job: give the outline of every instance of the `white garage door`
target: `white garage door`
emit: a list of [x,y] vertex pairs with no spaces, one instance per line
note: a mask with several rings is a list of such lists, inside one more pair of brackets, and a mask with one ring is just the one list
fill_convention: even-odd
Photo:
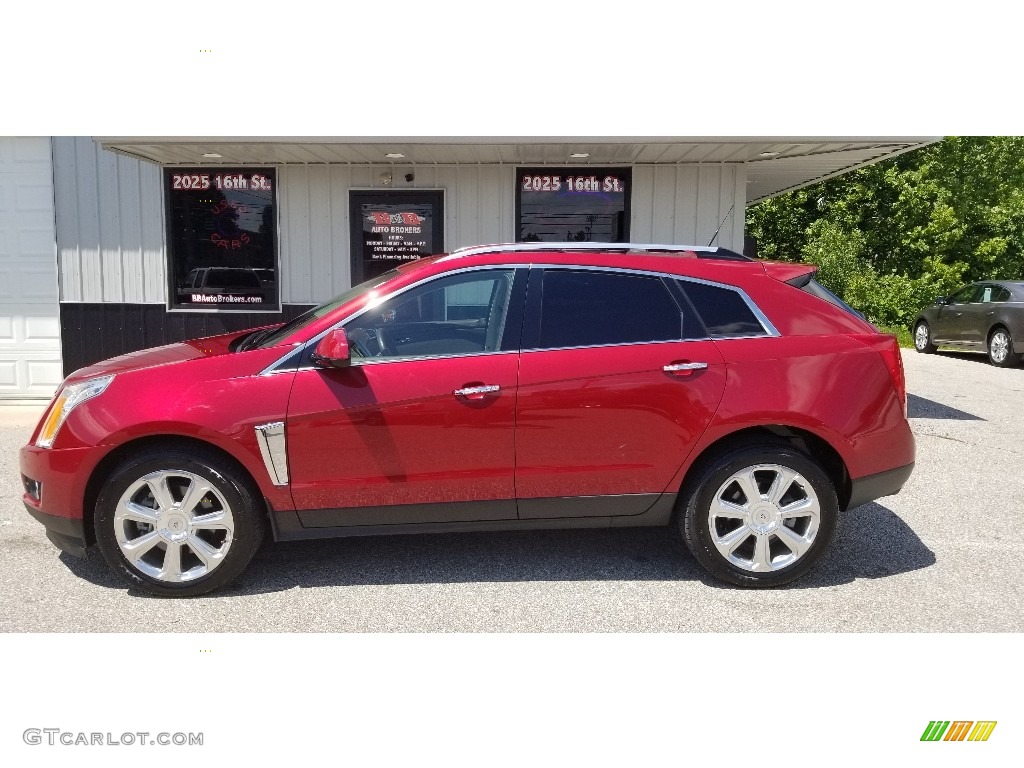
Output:
[[34,138],[0,137],[0,400],[49,398],[62,380],[50,141],[48,137]]

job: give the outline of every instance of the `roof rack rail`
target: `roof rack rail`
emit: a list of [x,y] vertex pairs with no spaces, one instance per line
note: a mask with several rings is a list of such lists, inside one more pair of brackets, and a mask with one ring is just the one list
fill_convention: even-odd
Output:
[[650,244],[607,242],[575,242],[545,242],[507,243],[466,247],[457,249],[450,253],[449,257],[459,257],[491,253],[541,251],[629,252],[650,253],[669,253],[692,252],[700,257],[705,254],[704,258],[716,258],[748,261],[752,259],[724,248],[713,246],[697,246],[677,244]]

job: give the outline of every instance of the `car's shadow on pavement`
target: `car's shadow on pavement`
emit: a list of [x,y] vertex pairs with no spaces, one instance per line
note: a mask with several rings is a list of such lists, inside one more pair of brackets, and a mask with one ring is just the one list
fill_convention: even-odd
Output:
[[[393,536],[278,543],[265,546],[237,582],[213,593],[209,597],[271,593],[298,588],[489,582],[570,581],[700,581],[713,588],[734,589],[710,577],[681,544],[673,530],[666,528],[626,528]],[[935,556],[902,520],[886,507],[872,503],[842,515],[835,540],[817,569],[788,588],[804,589],[834,586],[865,578],[880,578],[934,565]],[[104,587],[125,589],[94,550],[86,560],[60,555],[67,567],[79,576]]]
[[987,355],[983,350],[979,352],[966,352],[943,348],[940,348],[937,352],[933,353],[936,357],[957,359],[989,367],[993,367],[989,360]]
[[908,392],[908,418],[923,418],[957,420],[973,420],[984,421],[986,420],[975,415]]

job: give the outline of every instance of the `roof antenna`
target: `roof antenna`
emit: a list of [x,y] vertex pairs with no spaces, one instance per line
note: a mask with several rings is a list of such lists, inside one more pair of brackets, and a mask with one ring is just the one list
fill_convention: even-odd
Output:
[[707,247],[710,247],[718,236],[721,229],[732,213],[735,206],[735,202],[730,208],[720,224],[718,228],[709,242]]

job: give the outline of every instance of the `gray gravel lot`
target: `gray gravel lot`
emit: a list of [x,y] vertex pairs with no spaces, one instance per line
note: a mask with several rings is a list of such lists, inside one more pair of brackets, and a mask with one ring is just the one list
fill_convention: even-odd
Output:
[[1024,571],[1018,566],[1024,493],[1024,369],[994,369],[980,356],[945,354],[927,356],[905,351],[912,422],[918,443],[917,469],[902,493],[847,513],[824,563],[807,578],[788,588],[770,591],[739,590],[710,581],[689,554],[681,554],[668,529],[585,530],[388,537],[280,544],[265,547],[238,583],[210,596],[188,600],[162,600],[128,592],[95,552],[85,561],[59,554],[21,505],[17,455],[42,409],[0,406],[0,630],[9,632],[276,631],[571,631],[878,631],[1021,631],[1024,627]]

